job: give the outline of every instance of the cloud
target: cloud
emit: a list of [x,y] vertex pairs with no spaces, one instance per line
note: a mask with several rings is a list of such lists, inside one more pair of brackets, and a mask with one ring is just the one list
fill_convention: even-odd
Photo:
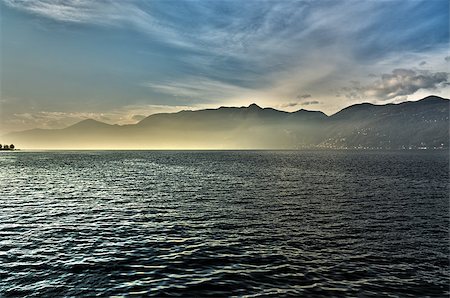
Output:
[[320,104],[320,102],[316,100],[311,100],[313,101],[294,102],[289,102],[284,104],[278,105],[281,108],[289,108],[297,106],[302,106],[315,105]]
[[290,102],[283,104],[277,106],[280,108],[289,108],[297,106],[301,103],[298,102]]
[[238,86],[224,82],[203,77],[192,76],[175,82],[148,82],[142,83],[142,86],[150,88],[154,91],[160,93],[178,97],[183,97],[200,99],[211,100],[228,98],[236,94],[245,94],[251,91],[250,89]]
[[446,62],[450,62],[450,56],[447,56],[444,58]]
[[389,74],[382,74],[380,79],[367,86],[361,86],[359,82],[352,82],[352,86],[342,88],[342,91],[347,98],[352,99],[363,99],[372,98],[382,100],[388,100],[413,94],[420,89],[433,90],[444,87],[448,82],[449,73],[445,72],[432,72],[424,70],[404,69],[395,69]]
[[[124,99],[123,90],[126,90],[127,102],[132,103],[143,98],[171,104],[183,104],[184,99],[206,106],[213,102],[217,105],[243,105],[250,97],[262,105],[277,106],[279,97],[293,99],[291,105],[300,105],[312,94],[301,94],[306,91],[313,93],[315,99],[328,98],[346,82],[358,77],[364,86],[367,73],[385,74],[395,67],[410,67],[426,59],[428,69],[433,69],[433,60],[426,56],[415,59],[410,63],[404,64],[407,54],[428,52],[448,43],[447,25],[448,17],[442,1],[392,1],[388,2],[368,1],[152,1],[127,0],[123,1],[107,0],[3,0],[8,6],[31,15],[33,19],[44,18],[52,21],[39,22],[43,26],[50,24],[47,37],[60,35],[52,33],[60,27],[82,32],[92,41],[99,30],[91,30],[93,26],[103,26],[101,32],[110,37],[103,42],[86,44],[78,59],[65,59],[64,55],[48,62],[49,75],[58,67],[53,61],[103,61],[88,53],[98,53],[111,46],[111,50],[105,55],[108,65],[119,75],[126,73],[120,80],[121,84],[107,82],[112,95],[96,88],[79,100],[87,102],[92,98],[103,97],[116,104]],[[336,110],[347,104],[343,99],[331,99],[322,108],[326,111]],[[66,98],[65,84],[60,84],[47,98]],[[351,85],[347,91],[362,99],[366,90],[362,86]],[[116,48],[112,40],[125,41],[116,37],[126,35],[125,47]],[[10,92],[9,96],[30,97],[17,91]],[[63,38],[50,44],[67,44]],[[393,57],[394,64],[385,63],[387,57]],[[77,96],[79,86],[85,82],[75,82]],[[90,68],[86,67],[86,74],[94,73]],[[68,53],[56,47],[55,52]],[[36,110],[45,110],[40,103]],[[135,115],[146,115],[137,111]],[[406,16],[399,19],[396,15]],[[442,53],[438,58],[442,62]]]
[[311,94],[304,94],[302,95],[298,95],[297,98],[300,99],[310,98],[311,96]]
[[[292,59],[286,60],[280,58],[311,49],[318,50],[345,41],[344,51],[352,50],[363,55],[372,55],[368,49],[377,49],[377,55],[386,52],[386,47],[379,49],[379,37],[389,38],[390,50],[409,48],[417,49],[417,34],[412,30],[408,30],[412,24],[420,32],[428,30],[442,19],[441,15],[432,22],[420,22],[409,20],[397,23],[390,13],[392,9],[402,11],[404,15],[418,11],[423,2],[398,4],[394,3],[390,8],[376,2],[342,1],[259,1],[256,6],[253,2],[231,1],[157,1],[151,2],[132,0],[121,1],[105,0],[101,1],[79,0],[2,0],[10,7],[61,22],[78,23],[130,28],[152,36],[163,42],[191,49],[199,52],[241,58],[245,57],[248,61],[255,60],[265,65],[277,61],[284,63],[292,63]],[[349,43],[353,40],[360,40],[360,36],[368,36],[363,42]],[[397,30],[384,30],[383,26],[390,25]]]
[[419,63],[419,66],[423,66],[428,63],[425,61],[423,61]]
[[[111,2],[105,2],[84,0],[72,1],[35,0],[3,0],[7,5],[14,8],[23,10],[38,15],[44,16],[58,21],[80,23],[110,24],[115,19],[117,20],[121,18],[118,10],[115,10]],[[103,8],[102,18],[98,18],[99,14]]]
[[182,47],[191,47],[192,45],[175,27],[168,22],[155,16],[138,1],[134,0],[121,1],[107,0],[100,1],[82,0],[2,0],[10,7],[53,20],[65,23],[98,25],[102,26],[130,28],[148,35],[170,44]]
[[302,106],[315,105],[320,104],[320,102],[315,100],[313,101],[306,101],[301,103]]

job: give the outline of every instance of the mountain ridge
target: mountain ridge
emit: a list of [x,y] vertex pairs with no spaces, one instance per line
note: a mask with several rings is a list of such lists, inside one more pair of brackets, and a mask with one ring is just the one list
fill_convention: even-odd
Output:
[[[327,117],[332,117],[337,114],[345,110],[359,106],[371,106],[375,107],[384,106],[398,106],[411,103],[414,103],[432,100],[449,101],[449,99],[433,95],[431,95],[416,101],[407,101],[398,103],[376,104],[365,102],[354,104],[344,108],[331,115],[328,115],[321,111],[302,109],[304,108],[291,112],[280,110],[270,107],[263,108],[255,103],[253,103],[248,106],[235,107],[229,106],[221,106],[217,108],[213,108],[194,110],[182,110],[177,112],[171,113],[158,113],[152,114],[133,124],[126,124],[122,125],[116,124],[110,124],[90,118],[85,119],[64,128],[71,127],[86,121],[90,121],[104,124],[112,126],[115,125],[122,126],[135,125],[141,122],[150,117],[157,115],[179,114],[186,112],[191,112],[214,111],[228,109],[247,109],[254,105],[255,106],[262,110],[272,110],[288,114],[294,114],[302,112],[313,113],[319,113],[324,115]],[[39,128],[33,128],[36,129],[41,129]]]
[[438,96],[429,96],[420,100],[393,104],[376,105],[369,103],[362,103],[349,106],[329,116],[322,112],[301,109],[293,112],[288,112],[270,108],[263,108],[254,103],[245,107],[220,107],[216,109],[186,110],[173,113],[160,113],[150,115],[135,124],[121,125],[106,123],[92,119],[86,119],[62,129],[37,129],[7,134],[3,138],[9,142],[13,142],[24,148],[61,148],[150,149],[284,149],[319,148],[347,149],[352,148],[374,148],[395,149],[418,148],[448,148],[448,121],[449,100]]

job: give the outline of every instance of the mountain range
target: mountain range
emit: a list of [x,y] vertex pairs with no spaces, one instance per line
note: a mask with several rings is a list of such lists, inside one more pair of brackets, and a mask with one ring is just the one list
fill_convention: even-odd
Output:
[[310,148],[357,149],[388,149],[449,148],[449,99],[433,96],[429,96],[421,100],[395,104],[376,105],[368,103],[352,105],[330,116],[318,111],[301,110],[294,112],[281,111],[271,108],[262,108],[255,104],[245,107],[222,107],[215,109],[154,114],[147,117],[135,124],[127,125],[112,125],[89,119],[85,120],[63,129],[35,129],[7,134],[2,138],[8,143],[14,143],[18,148],[49,149],[305,149]]

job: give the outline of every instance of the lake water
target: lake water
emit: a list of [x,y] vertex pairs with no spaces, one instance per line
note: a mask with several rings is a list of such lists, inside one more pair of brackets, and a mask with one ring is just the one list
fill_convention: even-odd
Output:
[[158,151],[0,152],[0,296],[112,296],[116,295],[249,296],[449,296],[449,153],[442,151],[369,152],[365,151],[277,151],[195,152]]

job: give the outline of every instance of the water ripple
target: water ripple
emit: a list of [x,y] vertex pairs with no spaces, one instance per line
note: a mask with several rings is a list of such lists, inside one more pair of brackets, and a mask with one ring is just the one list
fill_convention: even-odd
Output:
[[0,154],[0,203],[0,296],[148,296],[345,296],[449,296],[449,256],[448,152],[263,152],[121,152],[88,152],[7,152]]

